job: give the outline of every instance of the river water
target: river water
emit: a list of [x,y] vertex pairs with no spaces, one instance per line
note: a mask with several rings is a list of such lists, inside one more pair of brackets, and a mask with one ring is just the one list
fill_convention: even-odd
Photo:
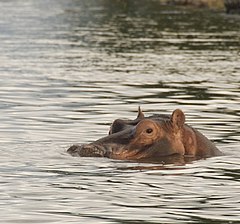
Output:
[[[240,18],[236,16],[228,16],[222,13],[198,9],[162,6],[156,1],[114,1],[108,0],[90,1],[63,0],[21,1],[0,1],[0,177],[0,223],[122,223],[127,224],[146,223],[240,223],[240,143]],[[113,120],[117,118],[126,118],[135,119],[139,104],[147,116],[156,113],[170,113],[177,107],[185,111],[187,122],[198,129],[214,141],[225,156],[196,161],[185,165],[172,164],[166,165],[112,160],[104,158],[73,158],[65,152],[71,144],[89,142],[106,135]]]

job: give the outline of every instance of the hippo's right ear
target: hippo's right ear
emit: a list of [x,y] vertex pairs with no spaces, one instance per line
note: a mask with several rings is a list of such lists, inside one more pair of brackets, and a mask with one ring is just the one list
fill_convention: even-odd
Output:
[[177,128],[177,130],[181,129],[183,126],[185,122],[185,116],[182,110],[178,109],[177,109],[173,111],[171,118],[171,120],[175,128]]

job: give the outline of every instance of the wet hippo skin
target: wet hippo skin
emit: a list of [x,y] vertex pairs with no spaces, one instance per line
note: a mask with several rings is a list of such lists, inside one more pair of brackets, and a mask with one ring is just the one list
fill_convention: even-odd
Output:
[[132,120],[124,120],[118,119],[113,122],[110,128],[109,135],[99,139],[89,144],[75,145],[71,146],[67,151],[73,156],[90,157],[107,157],[112,159],[129,160],[161,160],[164,158],[174,158],[179,157],[187,159],[191,158],[191,160],[222,155],[218,148],[206,137],[198,131],[185,123],[185,114],[179,109],[174,110],[171,115],[153,115],[146,118],[139,107],[138,115],[136,119]]

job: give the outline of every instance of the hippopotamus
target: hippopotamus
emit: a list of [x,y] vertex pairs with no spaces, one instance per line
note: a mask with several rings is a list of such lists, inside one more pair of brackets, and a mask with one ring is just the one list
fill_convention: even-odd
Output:
[[185,115],[183,111],[179,109],[174,110],[171,115],[160,115],[156,114],[146,117],[139,107],[137,119],[131,120],[116,119],[111,125],[108,135],[93,142],[88,144],[78,145],[73,145],[66,151],[74,156],[87,157],[107,157],[112,159],[141,161],[148,160],[163,160],[163,158],[176,157],[198,159],[222,155],[222,152],[210,140],[197,130],[185,123]]

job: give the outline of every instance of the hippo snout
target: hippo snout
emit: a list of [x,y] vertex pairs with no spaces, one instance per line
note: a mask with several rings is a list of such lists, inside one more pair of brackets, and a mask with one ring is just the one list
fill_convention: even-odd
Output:
[[70,147],[70,148],[66,151],[73,156],[93,157],[105,157],[106,155],[106,150],[103,146],[99,145],[89,144],[85,144],[83,145],[74,145]]

